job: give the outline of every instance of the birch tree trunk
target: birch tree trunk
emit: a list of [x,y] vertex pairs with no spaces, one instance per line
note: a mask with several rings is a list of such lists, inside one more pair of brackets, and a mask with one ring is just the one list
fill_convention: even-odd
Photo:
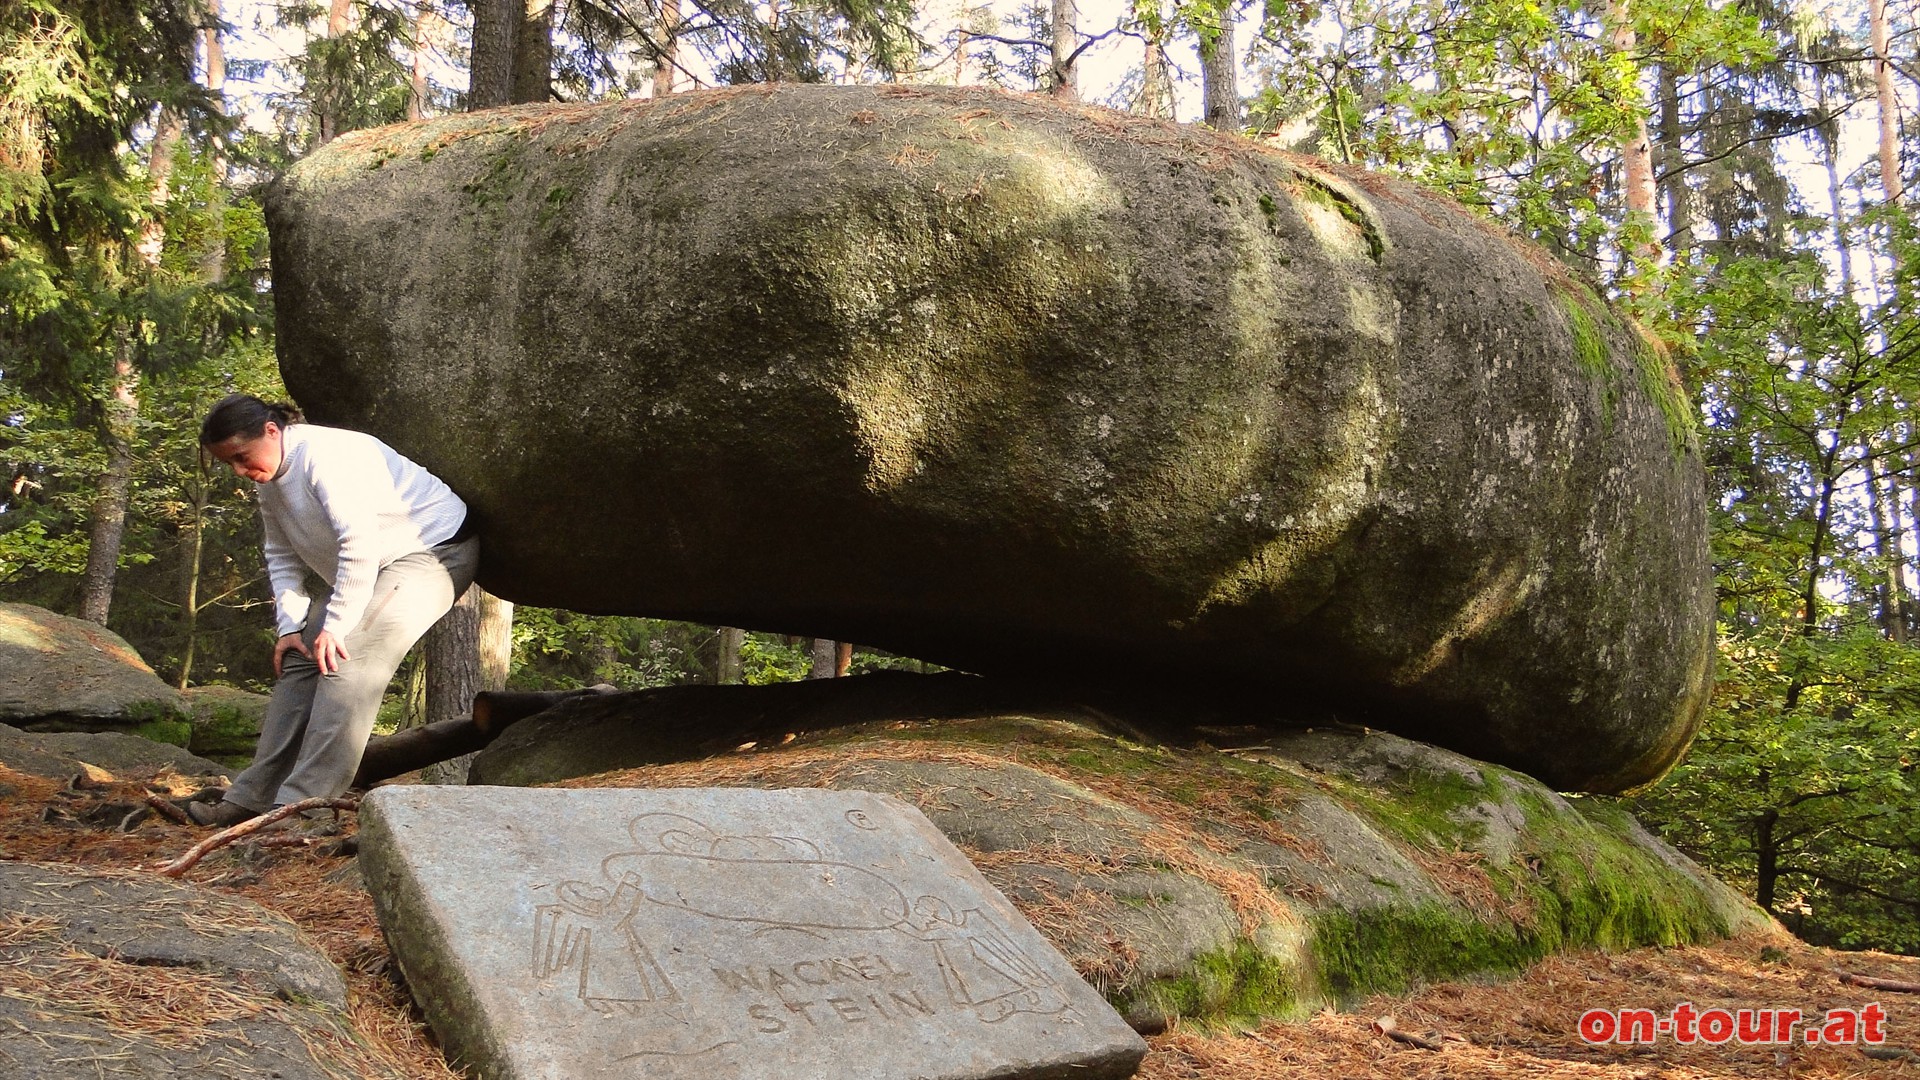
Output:
[[[1855,288],[1851,254],[1851,232],[1847,224],[1840,175],[1837,163],[1839,134],[1836,126],[1833,130],[1821,130],[1820,135],[1830,206],[1832,229],[1841,277],[1843,295],[1851,300]],[[1818,78],[1816,84],[1818,110],[1824,118],[1827,112],[1825,78]]]

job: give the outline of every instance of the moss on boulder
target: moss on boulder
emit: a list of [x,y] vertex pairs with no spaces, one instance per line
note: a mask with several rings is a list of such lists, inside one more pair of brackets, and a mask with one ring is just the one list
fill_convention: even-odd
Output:
[[188,688],[184,695],[193,717],[188,747],[195,753],[237,767],[249,764],[255,749],[268,701],[266,696],[226,686],[208,685]]
[[[269,198],[281,360],[287,385],[317,421],[370,430],[447,479],[472,505],[483,541],[482,583],[509,599],[588,611],[637,613],[861,641],[975,672],[1208,681],[1410,735],[1524,769],[1561,789],[1618,790],[1659,776],[1689,740],[1705,702],[1712,622],[1703,474],[1688,412],[1661,355],[1546,255],[1422,189],[1211,132],[1029,97],[965,89],[781,85],[601,105],[518,107],[348,134],[297,164]],[[806,559],[767,558],[769,536]]]

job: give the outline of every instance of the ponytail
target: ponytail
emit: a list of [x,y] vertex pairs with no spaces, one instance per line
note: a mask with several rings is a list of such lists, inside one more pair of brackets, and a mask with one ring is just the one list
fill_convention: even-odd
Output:
[[202,424],[199,440],[201,447],[212,446],[234,437],[257,438],[261,436],[267,423],[271,422],[282,428],[305,421],[304,417],[295,406],[285,403],[269,403],[250,395],[236,393],[224,397],[212,407]]

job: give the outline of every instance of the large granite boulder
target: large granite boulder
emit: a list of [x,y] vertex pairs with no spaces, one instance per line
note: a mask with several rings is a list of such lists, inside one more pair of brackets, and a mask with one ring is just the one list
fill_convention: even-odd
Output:
[[[1508,973],[1559,950],[1701,942],[1772,925],[1757,907],[1648,832],[1608,797],[1565,798],[1525,775],[1385,733],[1353,728],[1207,728],[1213,746],[1158,744],[1147,712],[1075,706],[1062,699],[939,677],[929,686],[863,678],[771,687],[682,688],[572,700],[512,727],[474,761],[478,782],[603,787],[824,787],[889,793],[918,806],[1135,1025],[1147,1030],[1177,1018],[1242,1022],[1296,1016],[1434,979]],[[834,711],[863,724],[823,727]]]
[[31,732],[121,731],[184,747],[191,733],[190,714],[179,692],[161,680],[126,641],[98,624],[26,604],[0,603],[0,722]]
[[778,86],[742,88],[596,106],[532,106],[351,133],[299,163],[269,197],[282,372],[313,420],[373,431],[453,484],[479,516],[486,587],[520,602],[691,619],[867,642],[971,671],[1159,679],[1244,688],[1277,708],[1310,705],[1527,770],[1560,789],[1616,790],[1657,777],[1686,745],[1705,701],[1712,650],[1703,475],[1688,404],[1664,356],[1551,259],[1451,202],[1409,185],[1204,130],[972,88]]

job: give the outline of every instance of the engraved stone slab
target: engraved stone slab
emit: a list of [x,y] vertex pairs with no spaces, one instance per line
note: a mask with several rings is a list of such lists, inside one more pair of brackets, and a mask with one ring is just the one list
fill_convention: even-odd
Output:
[[449,1056],[487,1080],[570,1080],[601,1077],[702,1080],[1118,1078],[1133,1075],[1146,1045],[917,809],[887,795],[816,789],[578,790],[409,786],[377,789],[361,805],[361,860],[377,911],[396,958]]

